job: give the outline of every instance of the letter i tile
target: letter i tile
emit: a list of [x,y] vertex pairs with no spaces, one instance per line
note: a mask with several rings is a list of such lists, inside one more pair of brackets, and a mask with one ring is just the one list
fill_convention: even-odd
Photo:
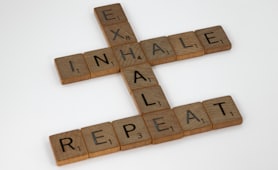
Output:
[[81,129],[83,137],[87,147],[87,149],[89,153],[89,157],[94,157],[111,153],[115,152],[120,150],[120,146],[112,125],[110,122],[105,122],[107,123],[104,123],[87,127],[85,127]]
[[53,150],[57,165],[62,165],[83,160],[88,158],[88,153],[80,130],[74,130],[72,131],[66,132],[58,134],[53,135],[49,137],[50,142]]

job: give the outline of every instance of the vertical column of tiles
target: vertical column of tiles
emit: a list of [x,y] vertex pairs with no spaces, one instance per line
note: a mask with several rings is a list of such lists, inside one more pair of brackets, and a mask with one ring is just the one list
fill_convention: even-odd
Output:
[[185,136],[192,135],[194,134],[208,131],[212,129],[212,125],[206,112],[202,104],[203,103],[198,102],[196,103],[194,103],[177,107],[173,108],[174,111],[179,121],[182,128],[183,128],[183,132]]
[[197,30],[195,32],[196,34],[203,46],[206,54],[222,51],[231,49],[231,44],[229,40],[222,27],[220,26],[216,26],[207,28],[203,29]]
[[214,130],[215,129],[222,128],[230,126],[237,125],[242,123],[242,119],[241,115],[234,102],[231,96],[223,96],[225,97],[221,97],[204,101],[203,100],[203,104],[213,125]]
[[174,35],[172,35],[168,37],[170,42],[172,45],[177,56],[177,60],[187,59],[190,58],[204,55],[204,50],[200,42],[193,31],[190,32],[182,33]]
[[152,143],[155,144],[164,142],[180,138],[183,136],[183,133],[178,121],[173,111],[171,110],[166,110],[168,111],[156,112],[155,112],[143,115],[143,117],[145,121],[152,138]]
[[133,91],[133,97],[135,101],[137,107],[140,113],[143,114],[169,109],[170,109],[169,103],[168,102],[160,86],[153,86],[148,88],[138,89]]
[[111,153],[115,152],[120,150],[120,146],[118,142],[118,140],[111,123],[109,122],[105,122],[107,123],[104,123],[87,127],[85,127],[81,129],[87,149],[89,153],[89,157],[94,157]]
[[141,146],[143,146],[147,145],[151,143],[151,138],[144,122],[143,118],[140,116],[133,116],[135,117],[131,117],[118,120],[112,122],[114,128],[119,140],[121,146],[121,150],[125,150],[130,149]]
[[132,93],[132,91],[138,89],[151,86],[158,85],[158,82],[154,73],[150,65],[148,64],[142,64],[140,65],[136,65],[136,66],[124,68],[121,72],[124,79],[128,87],[130,92]]
[[83,54],[75,54],[77,55],[72,55],[64,57],[56,58],[55,61],[56,67],[58,71],[62,84],[66,84],[83,80],[90,79],[90,72],[86,63],[84,59]]
[[119,65],[115,57],[111,48],[104,48],[106,49],[102,49],[91,51],[84,53],[84,57],[89,69],[91,74],[91,78],[97,77],[109,74],[116,73],[120,71]]
[[80,130],[74,130],[72,131],[66,132],[58,134],[53,135],[49,137],[51,145],[53,150],[57,165],[62,165],[82,160],[88,158],[88,152],[87,152],[85,144],[83,140],[82,135]]
[[141,40],[140,44],[145,54],[147,59],[151,65],[156,65],[171,62],[176,60],[176,56],[172,47],[167,37],[160,37],[156,38],[142,41]]
[[131,43],[133,44],[129,44],[121,46],[117,46],[112,48],[114,52],[114,54],[116,58],[119,63],[120,67],[123,68],[133,66],[140,64],[146,63],[146,58],[139,44],[137,43]]

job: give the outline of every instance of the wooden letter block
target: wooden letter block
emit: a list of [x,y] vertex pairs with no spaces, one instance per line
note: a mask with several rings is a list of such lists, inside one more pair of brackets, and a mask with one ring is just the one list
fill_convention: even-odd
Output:
[[102,76],[119,72],[120,68],[111,48],[107,48],[103,49],[91,51],[84,53],[84,57],[89,69],[91,74],[91,78]]
[[178,121],[173,111],[171,110],[166,110],[168,111],[156,112],[143,115],[143,117],[145,121],[152,138],[152,143],[155,144],[164,142],[180,138],[183,136],[183,133]]
[[142,65],[138,65],[130,67],[124,68],[121,72],[124,79],[131,93],[134,90],[146,87],[155,86],[153,85],[158,85],[158,82],[154,73],[150,65],[148,64],[140,64]]
[[142,41],[141,40],[140,44],[145,54],[147,59],[151,65],[156,65],[171,62],[176,60],[176,56],[172,47],[167,37],[160,37],[156,38]]
[[83,137],[87,147],[87,149],[89,153],[89,157],[94,157],[111,153],[115,152],[120,150],[120,146],[115,133],[112,124],[109,122],[105,122],[107,123],[104,123],[87,127],[81,129]]
[[83,160],[88,158],[88,152],[87,152],[85,144],[83,140],[82,135],[80,130],[75,130],[71,131],[58,134],[53,135],[49,137],[53,152],[54,152],[54,157],[55,155],[57,165],[62,165],[78,161]]
[[177,56],[177,60],[187,59],[190,58],[204,55],[204,50],[200,42],[193,31],[190,32],[182,33],[174,35],[172,35],[168,37],[170,42],[172,45]]
[[231,96],[223,96],[225,97],[221,97],[204,101],[203,100],[203,104],[213,125],[214,130],[215,129],[222,128],[230,126],[237,125],[242,123],[242,118]]
[[182,128],[183,128],[183,132],[185,136],[192,135],[194,134],[208,131],[212,129],[212,125],[206,112],[202,104],[203,103],[198,102],[196,103],[194,103],[177,107],[176,107],[173,109],[179,121]]
[[103,28],[104,33],[106,37],[106,39],[108,43],[111,47],[121,45],[132,43],[138,42],[133,31],[129,23],[128,22],[124,22],[119,24],[107,26]]
[[222,51],[231,49],[231,44],[222,27],[220,26],[217,26],[213,27],[197,30],[195,32],[200,41],[204,48],[206,54]]
[[127,19],[123,10],[120,4],[118,2],[117,4],[113,4],[105,6],[98,7],[94,9],[96,15],[98,20],[101,25],[102,26],[106,26],[116,24],[123,22],[127,22]]
[[143,146],[147,145],[151,143],[151,138],[144,122],[143,118],[140,116],[133,116],[135,117],[131,117],[118,120],[112,122],[114,128],[119,140],[121,146],[121,150],[125,150],[130,149],[141,146]]
[[66,84],[83,80],[90,79],[90,73],[87,65],[82,54],[75,54],[77,55],[73,55],[64,57],[56,58],[55,61],[56,67],[58,71],[62,84]]
[[166,98],[160,86],[154,86],[150,87],[136,90],[133,91],[133,97],[135,101],[137,107],[140,113],[143,114],[169,109],[170,107]]
[[140,64],[146,63],[146,58],[139,44],[137,43],[132,43],[134,44],[129,44],[121,46],[113,47],[114,54],[121,68],[123,68],[133,66]]

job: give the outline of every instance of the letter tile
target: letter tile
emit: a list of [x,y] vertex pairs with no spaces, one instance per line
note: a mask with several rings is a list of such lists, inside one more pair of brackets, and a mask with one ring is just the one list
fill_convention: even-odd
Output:
[[221,26],[216,26],[207,28],[203,29],[197,30],[195,32],[200,41],[204,48],[206,54],[217,52],[218,52],[231,49],[231,44],[226,34]]
[[90,79],[90,73],[87,65],[84,59],[83,54],[75,54],[77,55],[72,55],[64,57],[56,58],[55,61],[56,67],[58,71],[62,84],[66,84],[76,82],[78,81]]
[[125,150],[130,149],[141,146],[143,146],[147,145],[151,143],[151,138],[144,122],[143,118],[140,116],[133,116],[135,117],[131,117],[118,120],[112,122],[114,129],[117,135],[121,146],[121,150]]
[[192,135],[194,134],[208,131],[212,129],[212,125],[208,116],[201,102],[196,102],[198,103],[194,103],[181,106],[173,108],[173,110],[175,113],[179,121],[182,128],[183,128],[183,132],[185,136]]
[[165,110],[167,111],[162,111],[145,114],[143,116],[144,119],[152,138],[152,143],[155,144],[177,139],[182,137],[183,133],[178,121],[173,111],[171,110]]
[[82,128],[81,130],[87,149],[89,153],[89,157],[94,157],[111,153],[116,152],[120,150],[120,146],[112,125],[110,122],[105,122],[107,123],[103,123],[87,127]]
[[203,100],[203,104],[213,125],[214,130],[215,129],[222,128],[230,126],[237,125],[242,123],[242,118],[240,113],[233,100],[231,96],[223,96],[225,97],[221,97],[204,101]]
[[91,78],[93,78],[110,74],[116,73],[120,71],[119,65],[115,57],[111,48],[105,48],[103,49],[102,49],[91,51],[84,53],[84,57],[89,69],[91,74]]
[[147,40],[141,41],[140,44],[145,54],[147,59],[151,65],[156,65],[171,62],[176,61],[176,55],[167,37],[157,37],[159,38],[155,38]]
[[82,135],[80,130],[75,130],[67,132],[66,132],[50,136],[49,138],[52,148],[56,161],[57,165],[62,165],[83,160],[88,158],[88,152],[87,152],[85,144],[83,140]]

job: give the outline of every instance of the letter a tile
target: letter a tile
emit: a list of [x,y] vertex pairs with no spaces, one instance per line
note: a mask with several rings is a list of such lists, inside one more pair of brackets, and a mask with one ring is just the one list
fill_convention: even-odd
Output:
[[112,122],[114,129],[117,135],[121,146],[121,150],[125,150],[130,149],[141,146],[143,146],[147,145],[151,143],[151,138],[144,122],[143,118],[140,116],[133,116],[135,117],[131,117],[118,120]]
[[141,89],[135,90],[133,92],[133,97],[135,101],[137,107],[140,113],[142,114],[169,109],[170,107],[166,98],[160,86],[154,86],[145,88]]
[[83,137],[87,147],[87,149],[89,153],[89,157],[94,157],[111,153],[115,152],[120,150],[120,146],[115,133],[112,124],[109,122],[105,122],[107,123],[104,123],[87,127],[81,129]]
[[231,96],[223,96],[225,97],[221,97],[204,101],[203,100],[203,104],[213,125],[214,130],[215,129],[222,128],[230,126],[237,125],[242,123],[242,118]]
[[66,84],[79,81],[84,80],[90,79],[90,73],[86,63],[84,59],[83,54],[78,54],[69,56],[57,58],[55,60],[56,67],[58,71],[62,84]]
[[88,158],[88,152],[87,152],[85,144],[83,140],[82,135],[80,130],[74,130],[72,131],[66,132],[58,134],[53,135],[49,137],[53,152],[54,152],[54,157],[55,155],[57,165],[62,165],[83,160]]
[[177,107],[176,107],[173,109],[183,129],[184,133],[185,136],[192,135],[194,134],[208,131],[212,129],[212,125],[206,112],[202,104],[203,103],[198,102],[196,103],[194,103]]
[[178,121],[173,111],[171,110],[165,110],[167,111],[162,111],[158,112],[150,113],[143,115],[143,117],[145,121],[149,131],[152,137],[152,143],[155,144],[164,142],[180,138],[183,136],[183,133]]
[[91,51],[84,53],[84,57],[85,59],[91,74],[91,78],[93,78],[110,74],[119,72],[120,71],[118,63],[115,57],[111,48],[104,48],[106,49],[102,49]]
[[222,51],[231,49],[231,44],[229,40],[222,27],[220,26],[216,26],[214,27],[213,27],[197,30],[195,32],[200,41],[204,48],[206,54]]

